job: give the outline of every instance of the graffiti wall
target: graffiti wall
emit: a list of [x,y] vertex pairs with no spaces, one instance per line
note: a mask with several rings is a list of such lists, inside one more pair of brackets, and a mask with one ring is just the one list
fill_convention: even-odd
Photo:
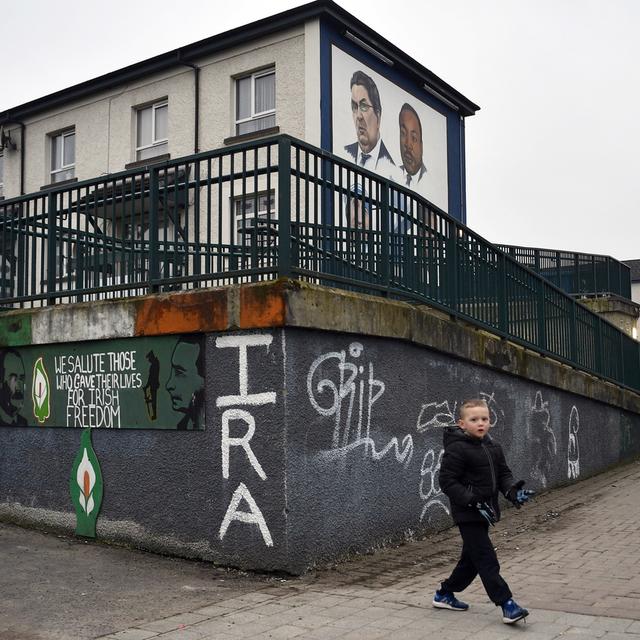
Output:
[[[472,364],[402,341],[301,329],[285,329],[207,335],[195,343],[176,338],[105,341],[99,350],[89,345],[59,345],[47,350],[17,350],[23,364],[22,405],[16,396],[22,376],[13,350],[4,350],[4,385],[13,393],[14,413],[23,417],[0,430],[0,518],[31,523],[240,567],[301,572],[315,563],[354,550],[364,550],[414,532],[439,529],[450,524],[449,505],[438,484],[443,428],[455,425],[460,401],[470,397],[484,397],[491,411],[492,435],[502,443],[515,476],[537,491],[584,478],[612,464],[640,454],[640,417],[606,405]],[[74,375],[126,376],[131,385],[118,385],[121,428],[48,428],[76,425],[74,394],[92,398],[94,385]],[[198,427],[182,433],[184,399],[191,396],[200,377],[204,410]],[[39,384],[51,389],[50,416],[42,424],[32,410],[43,392]],[[156,419],[165,429],[146,429],[153,413],[150,386],[157,391]],[[190,384],[169,381],[183,374]],[[147,355],[153,351],[160,365]]]

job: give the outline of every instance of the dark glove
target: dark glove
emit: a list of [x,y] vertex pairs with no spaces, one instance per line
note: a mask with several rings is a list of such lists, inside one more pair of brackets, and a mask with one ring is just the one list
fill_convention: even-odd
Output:
[[523,504],[528,501],[531,496],[535,495],[535,491],[522,489],[526,481],[520,480],[509,489],[506,494],[506,498],[519,510]]
[[488,502],[484,501],[479,501],[469,505],[478,510],[481,516],[487,521],[490,526],[494,526],[497,521],[497,516],[494,510]]

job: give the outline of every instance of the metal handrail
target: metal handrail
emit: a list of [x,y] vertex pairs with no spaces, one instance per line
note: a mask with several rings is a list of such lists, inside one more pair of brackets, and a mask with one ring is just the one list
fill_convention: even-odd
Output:
[[572,298],[566,292],[412,191],[318,148],[284,134],[80,182],[0,202],[0,305],[5,309],[141,295],[152,292],[292,277],[373,294],[426,303],[538,352],[631,389],[640,391],[640,350],[637,342]]

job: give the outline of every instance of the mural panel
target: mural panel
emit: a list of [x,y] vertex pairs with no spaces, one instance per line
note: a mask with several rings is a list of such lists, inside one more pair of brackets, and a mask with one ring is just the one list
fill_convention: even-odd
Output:
[[447,126],[446,117],[346,53],[334,46],[332,50],[332,113],[333,153],[414,191],[445,211],[448,211]]
[[202,336],[185,335],[49,345],[0,349],[0,426],[25,427],[29,426],[85,428],[186,429],[204,429],[204,349]]

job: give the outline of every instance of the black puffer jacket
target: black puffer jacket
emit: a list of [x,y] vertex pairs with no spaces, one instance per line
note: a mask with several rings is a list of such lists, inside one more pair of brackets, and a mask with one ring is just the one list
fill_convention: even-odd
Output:
[[443,434],[444,450],[439,476],[440,487],[450,500],[452,517],[457,524],[468,522],[486,522],[477,510],[469,505],[477,498],[491,504],[499,520],[500,514],[498,502],[498,492],[505,494],[514,484],[514,479],[505,459],[501,446],[487,435],[481,439],[469,436],[459,427],[446,427]]

